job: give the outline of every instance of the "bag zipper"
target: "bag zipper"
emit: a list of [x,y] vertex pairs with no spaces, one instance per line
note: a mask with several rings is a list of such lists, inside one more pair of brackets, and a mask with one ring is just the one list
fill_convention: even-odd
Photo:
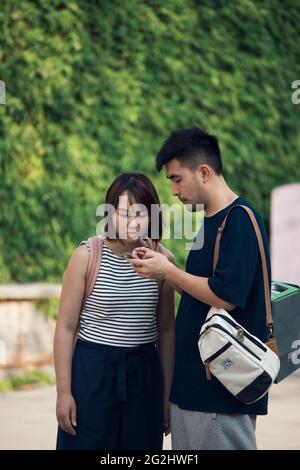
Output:
[[233,343],[229,342],[213,354],[208,358],[204,361],[210,363],[211,362],[219,356],[229,348],[232,344]]
[[253,356],[260,361],[262,360],[246,346],[242,343],[237,341],[237,339],[223,327],[217,324],[211,324],[200,334],[199,339],[209,328],[213,327],[219,329],[227,334],[232,338],[234,339],[234,341],[246,350]]
[[[221,314],[215,313],[217,314],[212,315],[209,319],[204,322],[204,324],[211,320],[213,317],[218,316],[222,318],[238,330],[241,328],[240,326],[236,325],[234,321],[230,319],[226,316]],[[254,338],[243,329],[244,336],[245,336],[262,350],[262,351],[267,352],[267,349]]]

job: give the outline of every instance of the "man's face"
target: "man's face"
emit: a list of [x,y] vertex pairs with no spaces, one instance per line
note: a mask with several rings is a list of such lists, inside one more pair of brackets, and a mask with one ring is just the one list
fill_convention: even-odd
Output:
[[196,204],[206,204],[207,198],[207,194],[201,174],[201,168],[195,171],[192,171],[188,168],[181,165],[180,161],[176,159],[171,159],[166,165],[166,177],[172,181],[172,194],[177,197],[186,205],[188,210],[192,211],[196,211]]

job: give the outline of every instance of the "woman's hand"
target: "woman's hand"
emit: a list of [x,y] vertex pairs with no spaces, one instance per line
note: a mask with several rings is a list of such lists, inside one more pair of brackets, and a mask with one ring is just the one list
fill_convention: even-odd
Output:
[[70,434],[75,436],[76,432],[74,428],[77,425],[76,420],[76,404],[74,399],[71,393],[62,393],[57,395],[57,399],[56,412],[58,424],[61,429]]

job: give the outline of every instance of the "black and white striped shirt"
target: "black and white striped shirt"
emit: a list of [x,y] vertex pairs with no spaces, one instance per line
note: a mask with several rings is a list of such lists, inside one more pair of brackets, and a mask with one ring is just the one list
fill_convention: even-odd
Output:
[[[156,311],[159,292],[157,280],[140,277],[126,260],[116,254],[104,243],[100,267],[95,284],[91,293],[87,298],[83,309],[80,315],[80,326],[78,338],[84,340],[109,345],[131,347],[151,342],[157,340]],[[84,244],[90,249],[89,242],[85,240],[79,244]]]

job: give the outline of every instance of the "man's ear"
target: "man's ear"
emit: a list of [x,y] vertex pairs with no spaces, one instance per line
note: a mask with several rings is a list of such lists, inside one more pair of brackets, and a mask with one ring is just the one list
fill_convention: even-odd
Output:
[[210,167],[208,165],[204,164],[201,164],[197,167],[196,172],[198,177],[203,183],[207,182],[210,176],[212,171]]

